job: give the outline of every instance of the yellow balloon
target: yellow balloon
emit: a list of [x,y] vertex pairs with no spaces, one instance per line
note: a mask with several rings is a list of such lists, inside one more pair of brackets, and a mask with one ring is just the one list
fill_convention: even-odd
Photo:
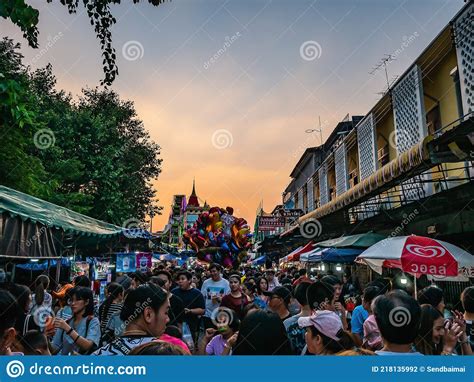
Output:
[[240,237],[243,237],[249,233],[249,230],[245,228],[246,229],[242,229],[238,232]]

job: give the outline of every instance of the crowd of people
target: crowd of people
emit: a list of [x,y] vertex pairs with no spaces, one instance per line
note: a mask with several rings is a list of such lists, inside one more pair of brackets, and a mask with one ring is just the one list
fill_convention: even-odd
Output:
[[51,291],[49,276],[40,275],[31,287],[7,282],[0,287],[0,355],[291,355],[472,355],[474,348],[474,287],[465,288],[460,297],[460,310],[447,311],[444,301],[443,290],[433,285],[419,291],[416,299],[405,290],[398,289],[384,279],[372,281],[361,291],[350,282],[350,275],[344,275],[341,279],[333,274],[308,276],[305,269],[263,270],[245,267],[238,270],[224,270],[217,264],[192,270],[161,264],[147,273],[136,272],[121,276],[107,285],[104,301],[98,302],[87,276],[77,276],[71,284],[64,284]]

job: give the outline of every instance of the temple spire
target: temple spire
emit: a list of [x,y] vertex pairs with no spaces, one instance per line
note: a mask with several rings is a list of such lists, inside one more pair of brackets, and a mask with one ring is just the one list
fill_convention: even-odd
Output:
[[193,187],[191,196],[196,196],[195,187],[195,178],[193,178]]
[[189,198],[188,203],[189,206],[200,207],[197,195],[195,189],[195,178],[193,178],[193,185],[192,192]]

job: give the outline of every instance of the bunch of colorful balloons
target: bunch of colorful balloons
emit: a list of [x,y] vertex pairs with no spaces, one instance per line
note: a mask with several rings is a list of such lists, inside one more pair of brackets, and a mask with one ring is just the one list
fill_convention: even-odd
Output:
[[208,211],[201,213],[192,228],[188,229],[183,236],[184,243],[190,245],[197,253],[198,260],[218,263],[227,268],[236,267],[247,255],[247,251],[251,246],[250,240],[252,236],[250,232],[250,228],[245,219],[239,218],[233,216],[233,207],[228,207],[225,209],[217,207],[213,207]]

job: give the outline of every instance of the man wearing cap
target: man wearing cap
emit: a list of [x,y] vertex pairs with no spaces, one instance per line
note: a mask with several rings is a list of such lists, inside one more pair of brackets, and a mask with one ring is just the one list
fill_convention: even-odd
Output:
[[271,291],[263,292],[265,296],[269,296],[268,305],[269,309],[273,312],[279,315],[280,319],[283,321],[290,317],[291,315],[289,311],[288,306],[290,302],[291,296],[291,292],[286,288],[281,286],[277,286]]

